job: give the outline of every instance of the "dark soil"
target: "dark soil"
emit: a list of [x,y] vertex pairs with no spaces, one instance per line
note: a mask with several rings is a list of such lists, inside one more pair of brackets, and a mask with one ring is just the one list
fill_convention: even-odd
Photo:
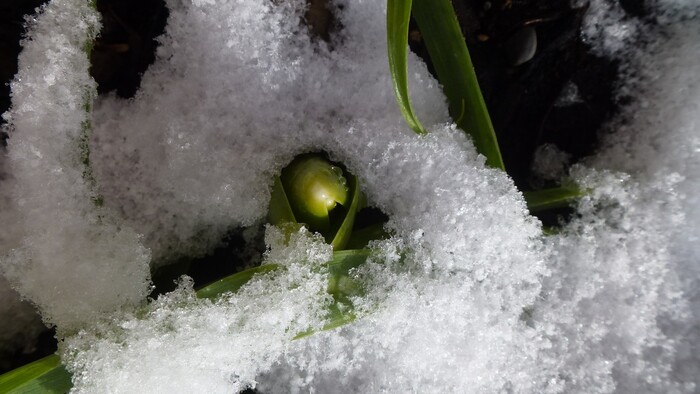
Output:
[[[545,143],[552,143],[571,155],[574,162],[594,152],[601,125],[615,113],[618,107],[613,95],[618,65],[614,62],[591,54],[579,34],[584,8],[573,9],[568,2],[559,0],[453,0],[497,134],[507,169],[521,190],[531,190],[534,186],[531,165],[535,149]],[[162,34],[168,13],[162,0],[97,0],[98,8],[102,14],[104,28],[94,47],[92,73],[99,86],[99,94],[113,92],[122,97],[132,97],[138,89],[141,76],[153,61],[157,43],[155,38]],[[16,72],[24,21],[23,16],[44,2],[40,0],[7,0],[0,7],[0,89],[0,114],[10,106],[9,88],[6,84]],[[244,245],[239,233],[232,231],[219,249],[212,251],[211,255],[196,262],[188,272],[201,284],[222,276],[231,270],[231,256],[240,253]],[[310,34],[322,40],[333,42],[333,37],[342,27],[336,21],[325,0],[309,0],[310,8],[301,22],[309,26]],[[34,354],[18,354],[5,364],[12,368],[54,352],[55,343],[48,330]],[[554,106],[565,85],[573,81],[579,88],[581,102],[566,106]],[[413,24],[409,35],[411,49],[420,56],[432,67],[417,27]],[[532,28],[535,32],[537,48],[532,58],[518,65],[516,60],[526,44]],[[619,0],[627,12],[636,16],[644,14],[643,2],[639,0]],[[157,279],[158,291],[166,291],[181,272],[162,273]],[[556,223],[562,211],[541,217],[547,223]],[[0,140],[3,145],[7,136],[2,134]]]

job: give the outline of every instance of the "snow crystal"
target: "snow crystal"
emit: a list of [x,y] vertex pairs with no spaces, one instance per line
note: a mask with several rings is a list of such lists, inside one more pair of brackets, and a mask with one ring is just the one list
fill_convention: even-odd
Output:
[[563,380],[566,392],[590,392],[594,388],[603,392],[670,392],[684,388],[672,379],[670,362],[673,356],[673,339],[664,335],[659,324],[660,320],[683,317],[684,301],[680,296],[677,272],[671,270],[671,258],[668,248],[670,231],[681,219],[675,191],[677,179],[672,178],[653,184],[639,184],[628,175],[578,169],[574,176],[580,184],[593,190],[579,203],[577,216],[560,234],[547,238],[554,253],[548,264],[553,273],[544,281],[543,297],[532,309],[531,323],[546,332],[551,344],[549,363],[562,363],[559,378]]

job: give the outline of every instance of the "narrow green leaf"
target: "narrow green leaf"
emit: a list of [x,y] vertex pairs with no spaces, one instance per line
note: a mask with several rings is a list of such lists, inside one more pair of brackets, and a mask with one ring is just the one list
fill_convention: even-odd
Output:
[[449,103],[449,111],[457,126],[471,135],[478,151],[486,157],[487,164],[495,168],[505,169],[492,123],[482,96],[467,47],[450,0],[413,0],[413,15],[418,25],[439,80]]
[[[350,270],[364,264],[371,252],[367,249],[360,249],[356,250],[346,250],[334,252],[332,260],[324,264],[328,269],[329,277],[328,293],[333,294],[335,301],[329,308],[328,321],[321,330],[328,330],[336,328],[354,321],[356,317],[347,301],[348,297],[361,294],[363,290],[360,284],[354,281],[349,275]],[[283,267],[275,264],[268,264],[243,271],[229,276],[197,290],[197,297],[213,299],[227,292],[236,292],[256,275],[274,271]],[[297,334],[294,339],[302,338],[314,334],[314,329]]]
[[288,222],[293,223],[297,223],[296,219],[293,212],[279,176],[275,176],[268,213],[268,219],[271,224],[276,225]]
[[202,298],[213,299],[227,292],[235,292],[252,279],[255,274],[262,274],[274,271],[282,267],[276,264],[268,264],[248,269],[226,277],[216,281],[196,291],[197,297]]
[[[335,252],[332,260],[326,264],[329,271],[329,283],[327,291],[333,295],[335,302],[329,306],[328,321],[320,331],[331,330],[355,321],[357,317],[348,301],[350,296],[354,296],[361,295],[364,291],[361,284],[350,277],[349,271],[365,263],[371,252],[369,249],[356,249],[354,250],[346,250]],[[314,334],[317,331],[311,330],[307,330],[294,337],[294,339],[300,339]]]
[[331,274],[338,274],[340,273],[347,274],[350,269],[358,267],[364,263],[371,253],[371,250],[367,249],[351,249],[347,250],[337,251],[333,253],[333,259],[325,264],[328,267]]
[[574,186],[563,186],[558,188],[554,188],[535,191],[528,191],[523,193],[525,199],[528,207],[531,213],[539,212],[550,209],[564,207],[569,205],[577,199],[586,194],[586,192]]
[[0,376],[0,393],[16,394],[45,393],[65,393],[70,390],[72,386],[70,373],[61,365],[60,358],[56,355],[51,355],[6,373]]
[[[16,394],[65,393],[72,389],[71,374],[60,364],[60,358],[56,355],[52,355],[39,360],[4,374],[0,376],[0,393]],[[328,291],[339,299],[345,299],[362,291],[361,286],[350,279],[348,275],[350,270],[364,263],[369,255],[370,251],[366,249],[360,250],[347,250],[335,252],[332,260],[324,264],[328,268],[330,280]],[[227,292],[236,292],[257,274],[263,274],[284,268],[276,264],[268,264],[249,269],[232,275],[212,283],[196,291],[197,297],[202,298],[213,299]],[[329,330],[354,321],[356,317],[349,306],[344,303],[336,302],[329,309],[328,321],[322,330]],[[309,331],[298,334],[295,339],[311,335],[315,332]]]
[[543,226],[542,229],[543,234],[546,236],[550,236],[559,234],[561,229],[556,227],[550,226]]
[[[319,331],[328,331],[342,326],[351,323],[356,320],[355,314],[350,310],[344,310],[344,304],[334,303],[329,308],[328,323],[325,324]],[[319,332],[315,330],[308,330],[296,335],[293,340],[301,339],[312,335]]]
[[359,181],[357,177],[353,175],[348,175],[349,185],[351,195],[350,198],[350,203],[345,216],[331,243],[335,251],[345,249],[352,234],[353,227],[361,199]]
[[354,230],[346,246],[347,249],[361,249],[366,247],[371,240],[378,240],[387,239],[390,235],[384,228],[384,223],[378,223],[356,230]]
[[326,263],[329,273],[329,278],[328,293],[332,294],[337,301],[346,301],[348,296],[358,295],[362,293],[361,285],[355,282],[349,275],[349,271],[365,263],[370,253],[370,249],[357,249],[353,250],[346,250],[334,252],[333,258],[330,262]]
[[425,130],[415,115],[410,102],[408,91],[407,64],[408,30],[411,11],[411,0],[387,0],[387,27],[388,57],[391,76],[395,95],[400,109],[409,126],[418,134],[426,134]]
[[[196,293],[199,298],[213,299],[227,292],[236,292],[257,274],[263,274],[284,268],[277,264],[267,264],[260,266],[251,268],[226,277],[205,286],[197,290]],[[358,250],[346,250],[334,252],[332,260],[323,265],[329,269],[329,275],[331,279],[329,285],[329,293],[334,294],[338,291],[333,283],[337,283],[339,278],[348,276],[350,269],[357,267],[365,262],[370,253],[369,249],[360,249]]]

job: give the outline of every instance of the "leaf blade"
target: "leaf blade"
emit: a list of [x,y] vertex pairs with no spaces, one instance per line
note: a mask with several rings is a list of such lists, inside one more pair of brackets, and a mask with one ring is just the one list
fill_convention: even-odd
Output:
[[564,207],[569,205],[575,200],[585,195],[586,191],[574,186],[564,186],[556,188],[545,189],[536,191],[529,191],[523,192],[530,213],[535,213],[551,209]]
[[277,264],[267,264],[248,269],[226,277],[211,283],[197,290],[196,294],[198,298],[214,299],[219,296],[227,292],[236,292],[253,278],[257,274],[263,274],[275,271],[283,267]]
[[6,373],[0,376],[0,392],[4,393],[19,394],[48,393],[64,393],[70,390],[72,386],[71,377],[70,373],[62,366],[59,356],[54,354],[41,359]]
[[286,222],[297,223],[296,219],[279,176],[274,176],[274,182],[271,194],[271,199],[269,204],[268,217],[269,222],[274,225],[279,225]]
[[408,30],[411,12],[411,0],[387,0],[387,38],[389,67],[395,96],[400,109],[406,121],[415,133],[421,135],[428,134],[416,116],[411,105],[408,90],[408,71],[407,64]]
[[448,100],[450,114],[459,128],[471,135],[478,152],[485,156],[487,164],[494,168],[505,169],[494,129],[480,89],[466,43],[450,0],[413,0],[413,16],[417,22],[440,83]]
[[353,175],[350,175],[350,188],[352,192],[350,205],[347,211],[342,223],[338,229],[331,243],[335,252],[336,251],[343,250],[347,245],[353,232],[353,227],[359,206],[359,202],[361,198],[360,194],[359,181],[357,177]]

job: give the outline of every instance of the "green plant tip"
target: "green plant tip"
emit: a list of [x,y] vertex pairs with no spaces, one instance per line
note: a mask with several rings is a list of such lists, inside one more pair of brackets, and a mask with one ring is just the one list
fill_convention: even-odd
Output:
[[327,232],[331,227],[329,213],[339,204],[345,206],[350,198],[348,184],[343,169],[334,165],[317,154],[298,156],[291,164],[282,171],[281,180],[292,209],[297,221],[307,224],[312,231]]

